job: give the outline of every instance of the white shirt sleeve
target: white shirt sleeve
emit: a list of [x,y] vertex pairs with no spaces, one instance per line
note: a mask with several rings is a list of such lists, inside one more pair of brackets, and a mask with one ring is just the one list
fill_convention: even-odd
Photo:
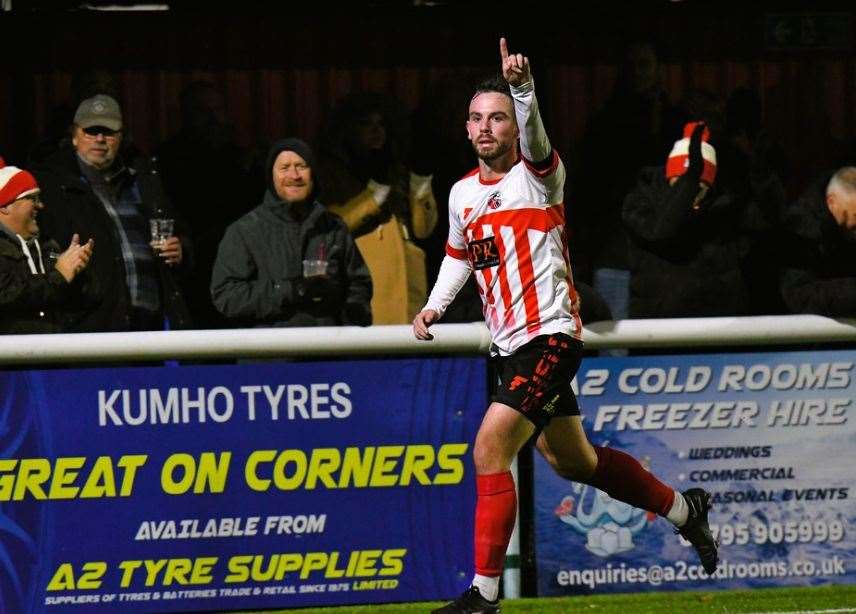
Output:
[[521,154],[530,162],[539,163],[545,160],[552,152],[551,145],[546,133],[540,114],[534,88],[534,81],[530,79],[530,81],[520,86],[511,86],[511,90],[517,123],[520,128],[520,138]]
[[520,129],[520,151],[527,169],[548,189],[550,202],[560,202],[564,199],[563,192],[565,177],[565,168],[557,153],[552,147],[542,121],[534,89],[534,82],[531,78],[530,81],[518,87],[510,86],[517,122]]
[[457,212],[456,204],[458,191],[458,183],[451,190],[449,198],[449,233],[446,248],[446,256],[442,262],[438,276],[424,309],[436,310],[441,317],[448,306],[466,282],[471,272],[471,267],[467,254],[467,248],[464,233],[463,223]]
[[470,263],[466,260],[461,260],[448,254],[442,262],[437,279],[426,304],[422,310],[429,309],[436,311],[441,317],[469,277],[471,272]]

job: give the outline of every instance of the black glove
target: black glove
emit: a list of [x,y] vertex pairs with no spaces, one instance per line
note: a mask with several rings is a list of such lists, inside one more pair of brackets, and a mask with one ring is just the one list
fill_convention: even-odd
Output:
[[702,122],[698,122],[693,131],[690,140],[688,152],[688,163],[687,175],[693,178],[697,183],[700,179],[704,169],[704,163],[701,146],[702,140],[702,135],[707,126]]
[[372,318],[370,308],[366,305],[353,302],[348,302],[344,304],[342,316],[343,323],[347,325],[368,326],[372,324]]
[[299,278],[296,282],[296,295],[299,303],[307,305],[319,305],[331,300],[336,300],[338,292],[337,287],[331,278],[324,276],[315,276],[307,278]]

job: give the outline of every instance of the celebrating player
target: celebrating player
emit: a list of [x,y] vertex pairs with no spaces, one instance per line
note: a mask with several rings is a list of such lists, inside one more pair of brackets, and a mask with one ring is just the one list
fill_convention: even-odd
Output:
[[517,502],[510,464],[526,442],[537,433],[537,449],[561,477],[595,486],[615,499],[666,517],[696,550],[708,575],[715,571],[719,555],[707,523],[710,495],[699,488],[678,493],[642,467],[633,457],[614,449],[590,445],[583,430],[578,405],[570,384],[579,366],[583,348],[578,296],[572,280],[563,209],[564,165],[548,139],[540,117],[528,57],[509,53],[505,38],[499,39],[503,76],[480,84],[469,104],[467,133],[478,159],[478,167],[454,185],[450,194],[447,253],[427,303],[413,321],[414,336],[425,341],[433,338],[428,328],[439,319],[471,273],[475,275],[492,339],[491,354],[496,358],[500,384],[484,417],[474,444],[477,496],[475,519],[475,574],[470,589],[434,613],[499,613],[498,589],[505,553],[515,522]]

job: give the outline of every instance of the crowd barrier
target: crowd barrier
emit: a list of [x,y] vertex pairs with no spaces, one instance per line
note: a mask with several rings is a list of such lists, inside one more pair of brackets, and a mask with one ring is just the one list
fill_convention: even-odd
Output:
[[[0,337],[0,515],[0,601],[7,612],[132,612],[246,609],[441,599],[456,594],[469,581],[474,484],[470,448],[490,391],[485,360],[490,338],[482,324],[436,325],[434,342],[415,342],[408,326],[320,329],[268,329]],[[846,463],[831,463],[856,437],[851,404],[856,396],[856,352],[846,350],[586,358],[576,383],[593,442],[626,448],[675,485],[709,487],[717,496],[716,531],[728,550],[719,587],[854,582],[854,492]],[[682,589],[710,584],[665,523],[579,485],[561,481],[536,459],[532,524],[537,556],[537,594]],[[804,316],[601,322],[587,328],[587,348],[787,346],[856,340],[856,321]],[[238,364],[149,366],[153,361],[231,359],[252,359]],[[506,593],[516,595],[518,549],[513,544]]]
[[[140,360],[302,357],[349,355],[458,354],[485,353],[490,345],[489,333],[483,324],[440,324],[432,328],[435,338],[431,343],[414,340],[410,326],[391,326],[320,328],[163,331],[132,333],[110,333],[0,336],[0,365],[136,361]],[[631,320],[596,322],[586,328],[585,341],[589,349],[730,346],[756,346],[845,341],[856,341],[856,319],[834,319],[810,315],[731,317]]]

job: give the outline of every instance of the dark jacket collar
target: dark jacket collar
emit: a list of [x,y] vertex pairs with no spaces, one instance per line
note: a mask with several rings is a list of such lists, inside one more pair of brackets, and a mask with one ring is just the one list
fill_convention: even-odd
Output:
[[17,234],[4,225],[0,223],[0,237],[8,239],[16,243],[18,243]]
[[7,257],[16,257],[23,258],[23,253],[21,249],[19,240],[7,229],[4,227],[0,226],[0,255]]
[[[4,227],[0,226],[0,253],[7,257],[14,256],[24,258],[23,251],[19,240],[16,235]],[[49,238],[38,236],[30,239],[27,243],[31,245],[33,241],[38,240],[42,250],[45,259],[49,251],[60,253],[61,251],[57,242]]]
[[[81,168],[79,158],[74,148],[70,147],[64,147],[47,158],[43,166],[47,170],[56,172],[66,188],[85,190],[88,183]],[[137,172],[130,166],[125,166],[121,158],[118,157],[112,168],[118,169],[117,165],[121,165],[126,170],[121,176],[122,181],[132,180]]]
[[261,204],[262,209],[268,211],[273,215],[286,222],[308,227],[312,226],[317,220],[325,212],[325,208],[316,199],[306,205],[307,211],[306,217],[301,219],[295,215],[293,207],[295,206],[280,199],[267,189]]

